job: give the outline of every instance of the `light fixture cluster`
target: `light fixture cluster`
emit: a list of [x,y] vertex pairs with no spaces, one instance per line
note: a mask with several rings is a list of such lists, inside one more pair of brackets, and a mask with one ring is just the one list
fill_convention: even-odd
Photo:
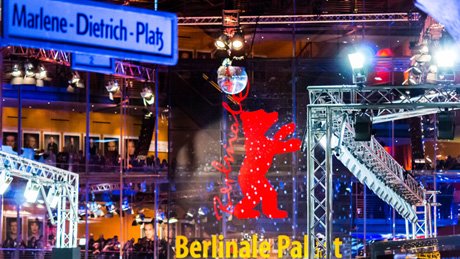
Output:
[[14,64],[12,70],[10,74],[12,78],[11,83],[13,85],[35,85],[38,87],[44,87],[44,80],[50,80],[47,77],[47,71],[44,65],[40,64],[36,70],[34,65],[30,62],[26,62],[24,65],[24,69],[22,70],[20,64]]
[[241,29],[237,28],[238,29],[227,29],[216,39],[215,44],[215,45],[218,50],[222,50],[227,51],[228,55],[231,57],[244,57],[244,49],[245,43],[244,36]]
[[83,83],[79,74],[77,71],[73,71],[72,74],[71,78],[68,82],[67,92],[74,92],[75,90],[75,88],[84,88],[85,86]]
[[428,30],[424,38],[423,42],[414,47],[414,54],[411,58],[410,67],[405,71],[404,75],[405,79],[402,85],[418,85],[426,83],[431,84],[452,84],[455,80],[455,73],[454,69],[457,59],[457,52],[453,44],[448,44],[446,40],[443,40],[443,28],[438,24],[433,24]]
[[245,43],[244,36],[243,32],[240,26],[239,15],[239,10],[223,10],[222,17],[222,21],[223,31],[221,35],[216,39],[215,44],[216,48],[221,51],[225,51],[228,57],[235,58],[244,58],[245,51],[244,50]]

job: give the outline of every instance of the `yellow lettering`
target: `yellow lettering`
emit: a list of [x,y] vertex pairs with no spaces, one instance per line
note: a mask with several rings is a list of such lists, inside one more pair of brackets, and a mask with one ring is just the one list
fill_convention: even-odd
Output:
[[190,255],[194,258],[201,258],[201,255],[199,254],[201,251],[202,247],[200,242],[198,241],[193,241],[190,247]]
[[203,243],[203,258],[208,258],[208,252],[210,246],[211,248],[211,241],[208,240],[204,240]]
[[269,258],[270,254],[269,251],[270,253],[270,243],[267,241],[265,240],[261,242],[259,248],[260,254],[262,258]]
[[188,240],[186,236],[177,236],[176,239],[176,258],[184,258],[188,256],[188,247],[187,249]]
[[288,236],[284,235],[280,235],[279,237],[278,235],[278,258],[282,258],[284,250],[286,250],[290,245],[290,238]]
[[257,234],[253,234],[255,235],[252,235],[252,256],[253,258],[257,258],[258,257],[257,248],[258,245]]
[[219,258],[223,258],[224,256],[224,245],[222,241],[224,237],[222,236],[224,235],[219,235],[219,240],[218,255]]
[[343,242],[341,242],[339,238],[335,238],[333,243],[335,248],[335,257],[340,259],[341,257],[342,259],[342,254],[340,252],[340,248]]
[[239,244],[242,246],[239,250],[239,256],[240,258],[244,258],[246,259],[251,258],[251,252],[250,245],[249,241],[245,240],[244,240]]
[[306,235],[304,235],[304,254],[306,258],[308,256],[308,252],[310,248],[309,247],[309,243],[308,236]]
[[298,241],[293,241],[292,243],[292,247],[290,253],[291,257],[294,258],[302,258],[302,244]]
[[225,249],[225,253],[227,258],[231,257],[236,258],[238,255],[238,246],[236,241],[226,241],[225,244],[226,248]]
[[217,239],[216,235],[212,235],[212,257],[215,258],[217,257]]

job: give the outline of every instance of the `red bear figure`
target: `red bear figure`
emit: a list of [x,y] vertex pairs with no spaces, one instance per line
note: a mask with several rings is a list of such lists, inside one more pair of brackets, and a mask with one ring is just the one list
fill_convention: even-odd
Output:
[[278,200],[277,193],[265,176],[271,166],[272,161],[275,155],[283,153],[294,152],[300,150],[301,142],[299,139],[294,139],[284,140],[295,131],[295,123],[290,123],[282,126],[275,135],[273,139],[268,138],[265,134],[278,120],[278,112],[268,113],[262,110],[251,112],[242,111],[240,117],[242,122],[245,138],[245,157],[240,170],[238,181],[244,197],[235,207],[232,214],[239,219],[254,218],[259,217],[260,212],[254,209],[261,202],[263,214],[270,218],[286,218],[288,214],[285,211],[278,209]]

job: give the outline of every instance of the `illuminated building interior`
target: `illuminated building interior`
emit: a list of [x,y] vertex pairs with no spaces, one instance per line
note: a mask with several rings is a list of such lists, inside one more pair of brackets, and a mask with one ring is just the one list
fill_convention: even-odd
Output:
[[[135,59],[135,54],[114,60],[112,73],[72,69],[77,56],[70,51],[50,48],[49,41],[34,47],[5,43],[1,50],[0,120],[1,124],[0,180],[2,253],[5,258],[51,258],[52,248],[80,248],[81,258],[215,258],[405,258],[455,258],[460,254],[456,235],[460,234],[460,137],[454,125],[459,122],[460,92],[457,61],[460,36],[457,26],[460,16],[447,8],[459,9],[454,0],[444,0],[436,5],[426,0],[410,1],[385,0],[231,1],[97,0],[90,3],[123,11],[138,10],[142,18],[154,10],[177,14],[177,65],[158,59],[160,64]],[[136,33],[151,31],[153,36],[137,40],[159,49],[167,48],[167,36],[145,24]],[[102,25],[99,38],[129,39],[129,31],[122,31],[127,22]],[[88,26],[97,31],[98,23],[85,15]],[[194,240],[200,247],[196,257],[191,254]],[[245,245],[258,248],[245,254]],[[61,21],[55,31],[67,28]]]

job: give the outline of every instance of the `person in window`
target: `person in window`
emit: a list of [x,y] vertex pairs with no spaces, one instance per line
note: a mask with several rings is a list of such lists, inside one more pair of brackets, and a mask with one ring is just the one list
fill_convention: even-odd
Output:
[[53,136],[52,135],[49,139],[49,141],[47,147],[47,151],[50,155],[51,154],[57,155],[58,151],[58,146],[56,142],[55,141]]

